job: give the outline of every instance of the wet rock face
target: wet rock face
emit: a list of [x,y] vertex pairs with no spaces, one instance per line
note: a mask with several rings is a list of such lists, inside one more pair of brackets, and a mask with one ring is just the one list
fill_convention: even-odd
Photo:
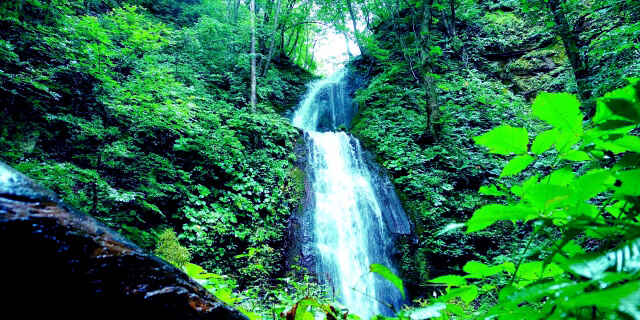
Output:
[[94,319],[112,318],[116,320],[131,319],[247,319],[242,314],[219,301],[205,289],[177,268],[148,253],[96,220],[80,213],[61,202],[57,195],[0,161],[0,249],[3,296],[3,314],[15,314],[27,319],[37,318]]

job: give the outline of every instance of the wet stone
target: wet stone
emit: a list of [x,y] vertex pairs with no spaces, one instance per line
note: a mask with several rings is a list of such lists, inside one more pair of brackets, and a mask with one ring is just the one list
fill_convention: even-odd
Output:
[[79,212],[62,202],[56,194],[6,165],[0,161],[0,241],[2,245],[0,271],[3,277],[2,287],[5,294],[3,300],[3,313],[18,318],[35,319],[127,319],[247,319],[244,315],[219,301],[205,289],[177,268],[142,249],[96,220]]

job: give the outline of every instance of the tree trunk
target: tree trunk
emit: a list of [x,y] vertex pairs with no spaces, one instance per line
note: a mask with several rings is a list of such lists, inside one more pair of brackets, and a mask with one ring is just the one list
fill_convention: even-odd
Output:
[[364,18],[367,30],[373,31],[370,25],[371,24],[370,19],[370,13],[366,5],[366,1],[363,0],[361,8],[362,8]]
[[256,68],[256,37],[255,14],[255,0],[250,0],[251,38],[251,51],[250,56],[251,64],[250,68],[251,78],[251,92],[250,101],[252,112],[255,112],[256,108],[256,93],[257,89]]
[[263,77],[267,74],[272,59],[276,49],[276,38],[279,20],[279,15],[281,7],[281,0],[277,0],[276,6],[275,19],[274,17],[273,32],[271,38],[269,52],[263,69],[260,76]]
[[280,37],[280,49],[279,47],[280,52],[284,53],[286,49],[285,46],[285,33],[286,31],[284,23],[282,26],[281,24]]
[[297,45],[299,39],[300,33],[299,29],[297,27],[296,30],[296,36],[293,44],[289,52],[288,56],[291,57],[292,57],[293,54]]
[[455,24],[456,17],[455,4],[455,0],[450,0],[451,21],[450,25],[451,27],[451,36],[454,37],[456,36],[456,22]]
[[230,9],[229,17],[229,21],[233,24],[237,24],[237,20],[238,14],[239,9],[241,0],[237,0],[232,2],[234,3]]
[[349,43],[348,34],[346,31],[342,33],[345,39],[347,54],[350,61],[353,57],[353,54],[351,52],[349,48]]
[[416,75],[414,71],[413,60],[407,53],[408,48],[402,31],[399,27],[400,24],[397,22],[396,18],[400,19],[400,15],[401,7],[400,2],[397,0],[395,2],[395,10],[391,4],[387,5],[388,10],[393,13],[389,16],[391,16],[392,24],[394,27],[394,31],[393,33],[400,46],[403,57],[411,72],[414,78],[419,81],[419,79]]
[[351,0],[346,0],[350,16],[352,21],[356,43],[359,49],[362,54],[364,53],[363,49],[364,49],[362,45],[361,44],[359,34],[357,27],[357,21],[356,17]]
[[317,41],[314,41],[314,43],[312,47],[311,48],[311,56],[308,63],[306,64],[310,67],[311,67],[315,57],[315,48],[317,44]]
[[586,61],[581,57],[579,49],[577,36],[573,33],[568,23],[565,15],[563,6],[560,2],[560,0],[549,0],[548,3],[550,10],[553,15],[556,26],[556,32],[561,38],[568,58],[572,67],[578,88],[580,98],[583,103],[587,101],[590,97],[590,94],[587,83],[588,71]]
[[431,49],[431,37],[433,14],[433,4],[434,0],[426,0],[423,4],[423,17],[421,25],[420,36],[421,41],[420,54],[422,71],[423,85],[425,92],[426,108],[431,134],[435,137],[440,130],[438,102],[437,101],[435,81],[433,74],[433,67],[430,53]]

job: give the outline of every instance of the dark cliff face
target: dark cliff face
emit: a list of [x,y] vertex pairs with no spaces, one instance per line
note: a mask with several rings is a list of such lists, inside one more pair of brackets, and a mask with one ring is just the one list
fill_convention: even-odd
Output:
[[246,319],[242,314],[219,301],[205,289],[177,268],[147,252],[92,218],[78,212],[61,202],[57,195],[39,185],[29,178],[0,162],[0,242],[2,246],[2,262],[0,270],[3,276],[3,314],[15,314],[28,319],[39,317],[45,318],[86,319],[105,318],[136,319]]

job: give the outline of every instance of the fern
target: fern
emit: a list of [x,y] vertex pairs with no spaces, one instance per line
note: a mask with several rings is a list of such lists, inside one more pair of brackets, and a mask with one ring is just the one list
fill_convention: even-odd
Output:
[[606,276],[608,271],[612,272],[636,274],[640,271],[640,238],[625,243],[614,250],[609,251],[603,254],[589,254],[579,255],[568,261],[568,268],[574,273],[590,279],[600,279]]

